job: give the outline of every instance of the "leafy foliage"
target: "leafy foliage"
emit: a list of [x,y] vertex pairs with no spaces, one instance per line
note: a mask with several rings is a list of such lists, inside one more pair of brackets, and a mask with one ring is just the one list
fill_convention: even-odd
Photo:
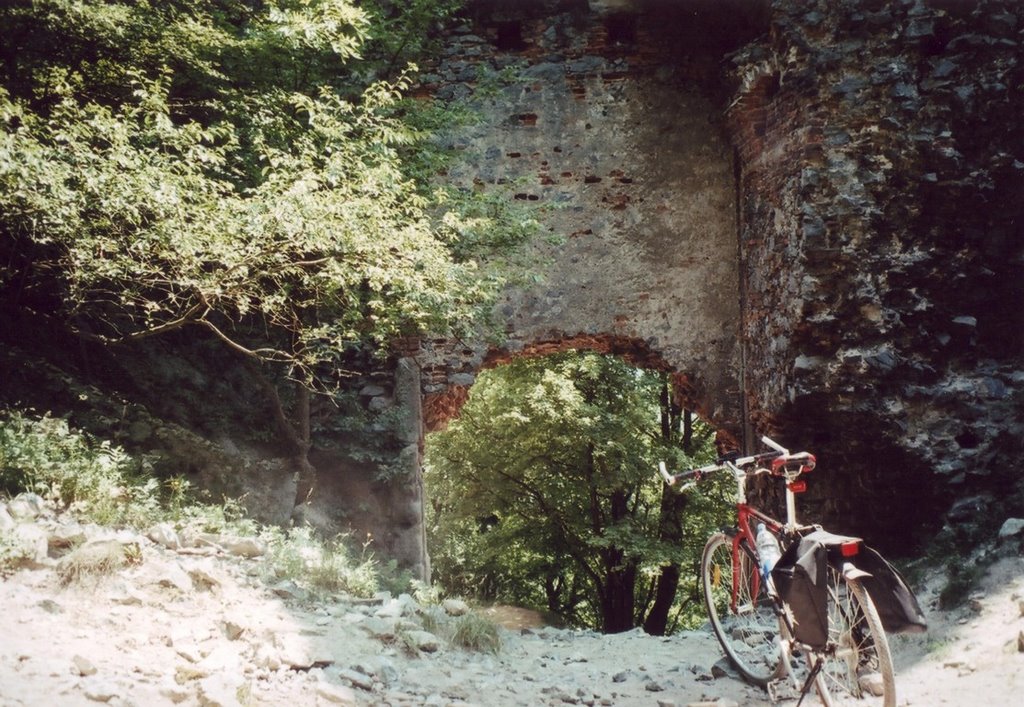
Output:
[[81,333],[110,342],[197,326],[250,357],[283,364],[290,376],[310,386],[343,372],[344,353],[367,348],[383,352],[397,336],[466,328],[479,318],[499,282],[482,274],[474,256],[494,248],[513,247],[526,231],[503,212],[478,208],[471,197],[433,189],[423,166],[434,159],[424,112],[402,98],[412,84],[404,59],[425,41],[422,30],[455,10],[450,0],[418,0],[402,9],[394,3],[355,3],[348,0],[284,0],[258,5],[232,0],[178,0],[168,3],[104,2],[65,3],[54,0],[0,9],[13,50],[2,54],[5,81],[0,89],[0,223],[4,257],[14,264],[0,282],[21,304],[41,311],[58,310]]
[[[630,625],[643,619],[651,604],[655,582],[669,564],[685,568],[685,576],[693,581],[707,530],[729,508],[712,487],[707,495],[692,495],[671,520],[682,525],[682,543],[668,538],[662,531],[665,486],[654,474],[658,460],[667,459],[677,467],[701,463],[712,455],[710,431],[699,425],[688,456],[674,433],[666,439],[660,431],[659,399],[666,383],[663,374],[636,369],[617,358],[571,352],[543,359],[519,360],[480,375],[460,416],[447,430],[429,437],[427,479],[431,496],[430,529],[436,578],[451,592],[551,610],[573,623],[607,628],[615,584],[621,582],[630,601],[625,610]],[[684,588],[676,609],[697,592]]]
[[24,321],[44,317],[89,340],[114,344],[177,331],[222,344],[235,353],[261,389],[277,430],[277,447],[299,473],[296,505],[310,497],[317,473],[307,457],[315,431],[310,402],[311,393],[336,393],[346,376],[373,356],[386,357],[396,340],[427,333],[464,335],[484,324],[502,280],[502,262],[533,230],[532,222],[490,198],[433,184],[445,154],[432,134],[460,113],[406,99],[414,80],[413,58],[431,44],[438,28],[460,5],[454,0],[268,0],[172,0],[164,2],[121,0],[9,2],[0,8],[5,40],[0,52],[0,215],[0,299]]
[[65,420],[47,416],[35,420],[16,411],[0,416],[0,491],[8,493],[27,491],[57,499],[75,509],[86,518],[101,524],[143,526],[156,520],[159,515],[159,486],[156,480],[141,473],[141,463],[110,443],[97,442],[69,427]]
[[[317,537],[309,527],[289,528],[263,527],[246,517],[238,501],[226,498],[222,503],[203,502],[191,494],[187,483],[180,479],[170,479],[163,488],[145,471],[148,460],[138,459],[104,441],[99,442],[70,427],[65,420],[48,416],[33,418],[15,411],[0,415],[0,494],[37,493],[81,518],[107,526],[125,526],[144,529],[162,521],[193,532],[259,536],[268,546],[267,575],[271,580],[292,579],[320,595],[342,591],[366,597],[378,590],[383,578],[382,569],[365,547],[359,553],[344,536],[326,540]],[[58,571],[64,583],[107,574],[138,560],[137,552],[114,541],[88,545],[63,559]],[[18,565],[24,553],[13,538],[5,536],[0,538],[0,574]]]

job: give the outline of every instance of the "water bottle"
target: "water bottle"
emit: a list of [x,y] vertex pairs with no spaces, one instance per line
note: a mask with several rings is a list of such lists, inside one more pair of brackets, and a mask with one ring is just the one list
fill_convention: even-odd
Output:
[[756,545],[761,565],[762,573],[766,578],[781,556],[781,550],[777,539],[766,527],[764,523],[758,523],[756,535]]

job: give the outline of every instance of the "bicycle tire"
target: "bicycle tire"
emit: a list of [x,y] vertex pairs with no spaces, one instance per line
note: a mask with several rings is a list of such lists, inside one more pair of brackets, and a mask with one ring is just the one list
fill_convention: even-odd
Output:
[[835,651],[825,651],[824,663],[817,686],[819,694],[824,705],[844,705],[856,700],[855,704],[885,707],[896,707],[895,679],[891,652],[885,632],[873,601],[860,581],[846,578],[838,569],[830,566],[828,570],[828,595],[829,645],[835,647]]
[[701,570],[702,591],[711,626],[731,663],[749,683],[764,687],[785,673],[779,641],[780,622],[772,598],[768,595],[765,581],[755,583],[759,586],[758,597],[751,597],[753,578],[758,571],[756,555],[740,548],[740,577],[736,611],[732,610],[731,601],[733,572],[732,539],[724,533],[716,533],[709,538],[702,553]]

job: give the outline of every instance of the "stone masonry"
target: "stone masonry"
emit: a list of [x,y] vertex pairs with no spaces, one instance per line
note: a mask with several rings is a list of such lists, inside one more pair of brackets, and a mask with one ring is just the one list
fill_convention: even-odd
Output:
[[471,342],[425,341],[414,355],[422,370],[424,427],[431,430],[457,413],[478,370],[510,358],[576,347],[611,352],[675,374],[687,403],[720,429],[728,443],[750,448],[767,432],[793,447],[812,449],[821,460],[804,501],[806,516],[848,532],[862,533],[885,551],[905,550],[936,532],[956,497],[980,498],[1008,511],[1021,505],[1020,476],[1008,463],[1024,452],[1022,247],[1024,151],[1020,129],[1024,21],[1017,3],[996,1],[780,0],[756,3],[537,1],[472,3],[464,22],[453,28],[444,54],[423,76],[422,92],[444,100],[467,99],[482,117],[476,125],[446,138],[462,157],[446,178],[467,188],[494,190],[534,208],[545,230],[533,247],[539,263],[537,283],[508,290],[498,310],[509,338],[498,349]]

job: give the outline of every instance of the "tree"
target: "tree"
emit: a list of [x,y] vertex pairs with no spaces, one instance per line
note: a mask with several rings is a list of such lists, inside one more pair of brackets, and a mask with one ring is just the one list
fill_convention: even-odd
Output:
[[394,3],[339,0],[109,2],[8,4],[0,13],[5,32],[0,91],[0,256],[8,266],[0,276],[0,290],[7,305],[40,316],[56,316],[78,335],[110,345],[186,329],[212,338],[239,355],[266,393],[283,445],[299,477],[297,504],[312,490],[310,395],[336,387],[353,358],[386,354],[397,337],[470,328],[486,309],[501,279],[478,265],[478,256],[516,242],[530,227],[501,211],[481,215],[464,196],[430,186],[424,164],[431,164],[425,111],[402,99],[412,79],[394,66],[409,46],[397,50],[387,26],[406,33],[452,11],[452,2],[420,0],[406,13]]
[[[609,633],[627,630],[658,613],[649,627],[665,633],[669,608],[674,605],[680,567],[691,567],[694,576],[705,531],[689,532],[692,525],[705,526],[728,506],[705,499],[685,506],[689,517],[682,517],[683,506],[654,474],[659,459],[678,465],[701,462],[711,456],[711,430],[696,423],[686,429],[690,455],[681,448],[678,437],[662,428],[689,417],[676,410],[674,417],[662,419],[661,401],[668,391],[666,374],[636,369],[618,358],[573,352],[540,359],[521,359],[480,375],[459,418],[447,430],[428,437],[426,478],[431,502],[429,527],[436,580],[454,591],[545,608],[574,623],[594,625]],[[683,534],[700,536],[699,545],[679,542]]]

